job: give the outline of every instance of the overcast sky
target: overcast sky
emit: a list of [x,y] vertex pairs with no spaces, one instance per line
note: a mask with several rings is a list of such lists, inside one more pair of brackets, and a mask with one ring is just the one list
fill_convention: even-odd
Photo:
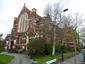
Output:
[[75,14],[73,13],[78,12],[85,15],[85,7],[84,9],[85,4],[85,0],[0,0],[0,33],[1,33],[5,34],[3,36],[4,38],[7,34],[11,33],[11,31],[13,24],[14,17],[17,17],[19,14],[25,2],[27,7],[27,8],[31,10],[32,8],[36,8],[37,9],[37,13],[42,16],[43,16],[43,12],[45,5],[49,3],[54,4],[52,3],[59,2],[61,4],[62,8],[63,9],[68,8],[69,10],[70,11],[63,13],[66,14]]

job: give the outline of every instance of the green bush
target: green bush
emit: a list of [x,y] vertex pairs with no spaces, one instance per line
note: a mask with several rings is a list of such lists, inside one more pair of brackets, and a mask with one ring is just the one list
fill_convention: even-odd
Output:
[[65,45],[64,46],[58,45],[56,45],[56,50],[55,48],[56,52],[56,53],[60,53],[61,51],[66,52],[72,51],[70,47]]
[[49,55],[52,54],[52,44],[45,44],[45,53],[44,51],[45,55]]
[[39,56],[44,55],[44,47],[45,49],[44,45],[45,46],[43,42],[43,41],[35,39],[31,39],[33,40],[30,40],[27,46],[28,50],[28,54],[31,56]]
[[56,53],[60,53],[61,49],[61,46],[60,45],[56,45],[55,50]]
[[77,51],[81,51],[81,46],[78,45],[76,48]]
[[64,47],[64,52],[67,52],[72,51],[70,47],[66,45]]
[[0,52],[4,51],[3,50],[2,46],[0,46]]

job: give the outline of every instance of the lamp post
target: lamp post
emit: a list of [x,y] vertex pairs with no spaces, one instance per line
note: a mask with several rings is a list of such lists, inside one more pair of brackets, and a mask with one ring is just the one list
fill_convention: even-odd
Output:
[[62,63],[64,61],[64,57],[63,52],[64,54],[64,48],[65,42],[63,42],[61,46],[61,51]]
[[[54,35],[53,46],[52,51],[52,55],[55,55],[55,46],[56,42],[55,44],[56,40],[56,16],[54,19],[55,23],[54,21],[55,25],[54,28],[53,32],[54,30]],[[61,13],[64,12],[68,11],[68,9],[64,9],[60,14],[59,12],[60,18],[60,23],[61,21]]]
[[63,12],[69,11],[68,10],[68,9],[64,9]]
[[[61,46],[61,51],[62,63],[64,61],[64,57],[63,52],[64,54],[63,49],[64,51],[64,46],[65,42],[63,42]],[[61,17],[61,13],[64,12],[68,11],[68,9],[64,9],[60,14],[60,23],[62,19]]]
[[68,11],[70,9],[64,9],[60,14],[60,23],[62,18],[61,17],[61,13]]
[[64,60],[64,55],[63,57],[64,49],[64,43],[62,43],[61,46],[61,51],[62,63]]

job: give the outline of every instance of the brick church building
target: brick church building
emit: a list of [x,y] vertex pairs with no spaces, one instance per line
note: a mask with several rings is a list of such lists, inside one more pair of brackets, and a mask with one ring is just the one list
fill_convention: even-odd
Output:
[[[37,9],[33,8],[34,9],[30,10],[25,6],[25,3],[19,15],[17,16],[19,17],[15,17],[14,20],[13,27],[11,33],[12,34],[8,34],[5,39],[6,42],[5,47],[5,48],[7,51],[10,50],[16,49],[17,52],[20,52],[24,50],[27,50],[27,45],[29,41],[29,39],[35,38],[39,39],[43,39],[43,41],[45,41],[47,43],[52,43],[53,41],[54,36],[53,38],[54,33],[53,30],[55,25],[53,25],[55,24],[51,22],[52,20],[50,18],[46,17],[42,17],[37,14]],[[67,45],[68,42],[73,42],[74,40],[73,41],[72,36],[69,36],[72,34],[68,31],[71,29],[67,30],[66,28],[64,29],[63,27],[63,29],[58,27],[57,25],[56,27],[56,43],[59,44],[57,43],[61,44],[64,40],[65,41]],[[70,46],[73,46],[74,48],[74,43]],[[70,35],[68,35],[69,33]],[[67,40],[68,38],[68,41]]]
[[42,20],[42,16],[41,18],[36,12],[37,12],[37,9],[33,8],[32,11],[28,9],[25,5],[25,3],[18,17],[15,17],[14,20],[13,26],[11,34],[7,35],[6,40],[7,47],[5,48],[11,49],[16,48],[16,52],[17,50],[18,52],[23,50],[26,49],[26,45],[28,44],[29,38],[32,39],[30,38],[35,38],[36,36],[36,38],[40,36],[37,34],[39,30],[39,24]]

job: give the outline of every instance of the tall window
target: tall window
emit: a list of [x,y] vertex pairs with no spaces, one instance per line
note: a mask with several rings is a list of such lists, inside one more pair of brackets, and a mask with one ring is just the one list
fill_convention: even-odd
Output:
[[25,13],[21,15],[19,19],[18,33],[19,32],[24,32],[28,30],[28,15],[29,14]]

